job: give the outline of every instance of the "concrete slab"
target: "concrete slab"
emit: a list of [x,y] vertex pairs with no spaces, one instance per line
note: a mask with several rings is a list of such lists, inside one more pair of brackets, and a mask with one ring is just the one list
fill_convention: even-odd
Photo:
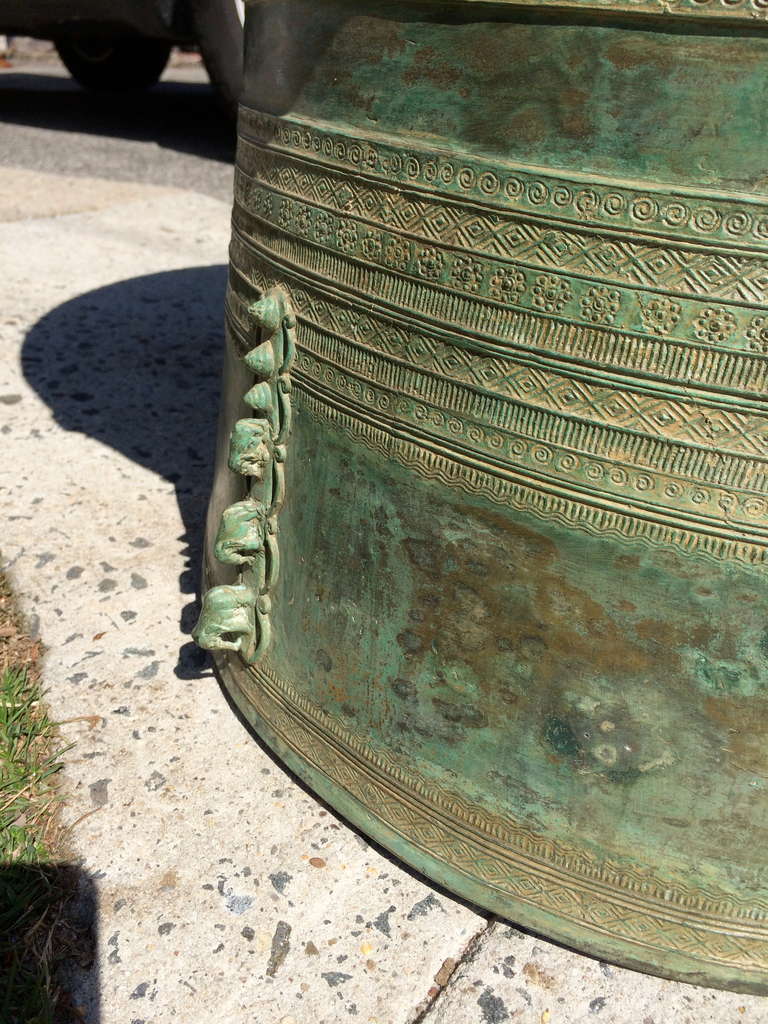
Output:
[[[45,671],[51,705],[73,747],[65,773],[73,849],[97,892],[98,957],[93,969],[74,971],[75,995],[89,1024],[214,1024],[330,1024],[352,1018],[370,1024],[462,1023],[519,1020],[556,1024],[595,1020],[644,1024],[689,1021],[768,1021],[766,1002],[676,985],[609,968],[512,931],[433,889],[375,849],[296,783],[248,733],[227,704],[204,659],[189,642],[203,517],[211,470],[229,217],[227,205],[196,193],[93,182],[74,196],[65,182],[28,180],[26,221],[13,201],[0,208],[7,225],[0,239],[0,398],[2,550],[24,610],[48,647]],[[19,181],[0,169],[0,197]]]
[[766,999],[712,990],[665,981],[580,956],[544,940],[522,932],[506,923],[494,921],[476,940],[442,992],[422,1018],[423,1024],[502,1024],[507,1021],[519,1024],[763,1024],[768,1018]]

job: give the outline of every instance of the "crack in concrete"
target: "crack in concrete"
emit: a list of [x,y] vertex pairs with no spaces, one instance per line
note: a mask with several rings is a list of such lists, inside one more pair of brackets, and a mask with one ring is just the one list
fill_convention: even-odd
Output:
[[[495,916],[491,916],[482,925],[469,939],[461,952],[454,962],[449,974],[437,984],[417,1006],[412,1016],[404,1024],[423,1024],[438,1002],[449,987],[461,966],[471,960],[483,939],[492,929],[499,919]],[[442,972],[442,969],[435,978],[436,983]]]

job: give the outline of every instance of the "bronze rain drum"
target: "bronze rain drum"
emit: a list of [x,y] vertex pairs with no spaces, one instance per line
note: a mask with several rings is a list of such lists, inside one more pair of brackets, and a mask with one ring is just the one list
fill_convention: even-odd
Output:
[[206,549],[206,591],[196,638],[213,653],[221,679],[260,735],[324,799],[398,856],[465,898],[583,951],[669,977],[756,992],[768,992],[768,417],[768,4],[763,0],[520,0],[516,2],[266,2],[248,4],[245,95],[240,113],[221,430]]

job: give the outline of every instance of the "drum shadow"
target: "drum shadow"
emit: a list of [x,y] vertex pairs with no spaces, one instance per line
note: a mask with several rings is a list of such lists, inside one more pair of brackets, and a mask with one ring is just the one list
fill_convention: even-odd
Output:
[[[21,356],[24,376],[53,412],[57,424],[65,430],[82,433],[116,450],[174,485],[184,530],[179,539],[185,546],[186,564],[178,580],[181,593],[192,597],[182,612],[181,631],[189,634],[196,617],[205,513],[211,485],[223,344],[223,318],[226,265],[214,265],[157,273],[125,280],[83,294],[51,310],[34,325],[25,339]],[[182,647],[175,673],[181,679],[197,678],[209,672],[207,655],[190,642]]]

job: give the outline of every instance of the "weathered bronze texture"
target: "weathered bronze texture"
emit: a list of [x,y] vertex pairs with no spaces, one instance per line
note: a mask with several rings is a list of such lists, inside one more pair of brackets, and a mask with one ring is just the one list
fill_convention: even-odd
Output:
[[282,288],[270,288],[248,308],[247,316],[254,342],[243,354],[243,364],[252,376],[248,390],[239,400],[251,409],[250,417],[236,419],[229,434],[226,469],[245,481],[245,496],[224,509],[215,519],[217,530],[213,548],[214,559],[226,566],[238,566],[238,582],[221,584],[204,592],[200,619],[192,634],[199,645],[213,651],[236,651],[250,664],[263,656],[271,641],[271,593],[277,581],[279,570],[277,519],[285,497],[285,463],[291,426],[291,369],[295,356],[295,318],[287,294]]
[[566,0],[512,3],[267,2],[248,6],[245,96],[239,126],[222,424],[207,543],[207,587],[198,640],[213,650],[222,679],[257,730],[299,774],[354,822],[417,868],[471,900],[587,952],[671,977],[758,992],[768,992],[768,416],[768,45],[766,0]]

